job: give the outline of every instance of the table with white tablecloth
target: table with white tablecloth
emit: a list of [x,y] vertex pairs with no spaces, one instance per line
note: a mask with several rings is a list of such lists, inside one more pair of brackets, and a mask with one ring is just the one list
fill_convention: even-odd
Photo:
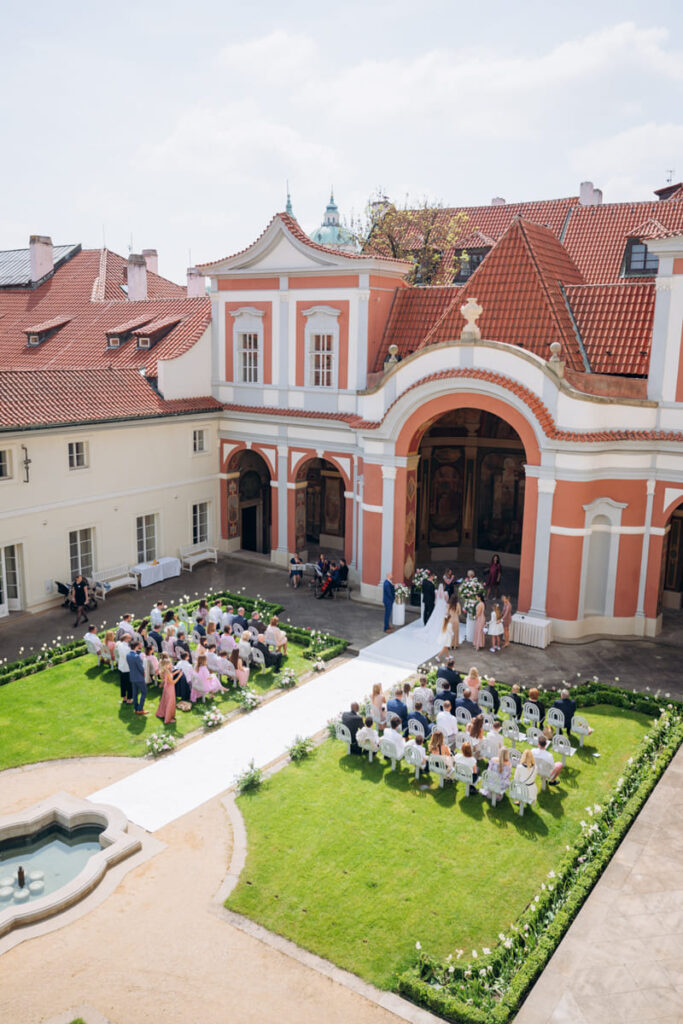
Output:
[[141,562],[131,568],[139,577],[141,587],[146,587],[162,581],[171,577],[180,576],[181,564],[179,558],[169,557],[165,557],[152,562]]
[[518,612],[512,616],[510,639],[514,643],[541,648],[547,647],[552,642],[552,620],[523,614]]

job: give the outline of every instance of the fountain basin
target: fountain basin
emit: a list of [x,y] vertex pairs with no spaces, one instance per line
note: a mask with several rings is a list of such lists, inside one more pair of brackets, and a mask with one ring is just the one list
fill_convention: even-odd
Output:
[[[85,897],[95,888],[110,868],[141,848],[141,841],[127,834],[127,818],[118,809],[84,800],[65,793],[57,794],[17,814],[0,817],[0,878],[3,897],[0,901],[0,938],[15,928],[58,914]],[[17,867],[20,863],[24,868],[27,882],[22,890],[16,885]]]

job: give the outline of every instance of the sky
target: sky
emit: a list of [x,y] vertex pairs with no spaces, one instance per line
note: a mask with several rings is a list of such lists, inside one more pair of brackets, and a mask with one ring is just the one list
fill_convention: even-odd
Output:
[[609,201],[643,200],[668,179],[683,180],[683,3],[661,0],[656,4],[575,0],[570,5],[536,0],[480,0],[475,6],[432,0],[325,3],[296,0],[273,2],[119,0],[119,4],[35,0],[30,4],[3,4],[0,48],[0,249],[26,247],[30,233],[49,234],[56,244],[81,242],[84,248],[108,247],[122,253],[158,248],[160,273],[184,283],[186,266],[220,258],[249,245],[284,204],[288,179],[296,218],[309,233],[320,223],[332,184],[344,219],[362,214],[370,195],[380,189],[397,202],[427,198],[449,205],[488,204],[494,195],[513,201],[577,195],[580,181],[591,179]]

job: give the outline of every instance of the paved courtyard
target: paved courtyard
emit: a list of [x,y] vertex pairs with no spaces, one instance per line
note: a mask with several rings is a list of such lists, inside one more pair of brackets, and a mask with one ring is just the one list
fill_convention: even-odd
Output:
[[[513,644],[503,653],[495,655],[486,650],[475,653],[467,643],[457,652],[456,665],[462,671],[476,663],[482,672],[510,682],[520,681],[525,685],[551,685],[596,675],[606,682],[619,678],[620,685],[643,690],[660,691],[683,698],[683,680],[680,667],[683,662],[683,612],[670,612],[665,615],[663,632],[656,640],[634,639],[604,639],[574,643],[553,643],[545,651]],[[209,588],[240,590],[251,596],[261,595],[284,606],[283,620],[290,619],[293,623],[329,630],[348,639],[356,652],[382,636],[383,608],[343,597],[332,601],[315,599],[312,591],[307,585],[295,591],[288,586],[286,572],[257,556],[222,556],[217,563],[198,567],[194,572],[139,591],[116,591],[92,613],[92,621],[99,627],[116,623],[125,610],[140,615],[147,614],[157,599],[175,605],[185,594],[202,596]],[[17,658],[20,649],[40,648],[41,643],[74,634],[72,614],[59,606],[53,610],[36,615],[13,615],[0,621],[0,658]],[[408,608],[408,621],[418,614],[417,610]]]

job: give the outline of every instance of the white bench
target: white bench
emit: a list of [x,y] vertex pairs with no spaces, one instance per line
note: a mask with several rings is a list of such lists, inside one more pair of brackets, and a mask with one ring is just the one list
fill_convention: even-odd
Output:
[[207,561],[212,561],[217,563],[217,549],[205,543],[187,545],[180,548],[179,552],[182,568],[192,571],[195,565]]
[[97,598],[104,600],[110,591],[123,587],[131,587],[139,590],[139,577],[130,566],[122,565],[92,573],[93,589]]

